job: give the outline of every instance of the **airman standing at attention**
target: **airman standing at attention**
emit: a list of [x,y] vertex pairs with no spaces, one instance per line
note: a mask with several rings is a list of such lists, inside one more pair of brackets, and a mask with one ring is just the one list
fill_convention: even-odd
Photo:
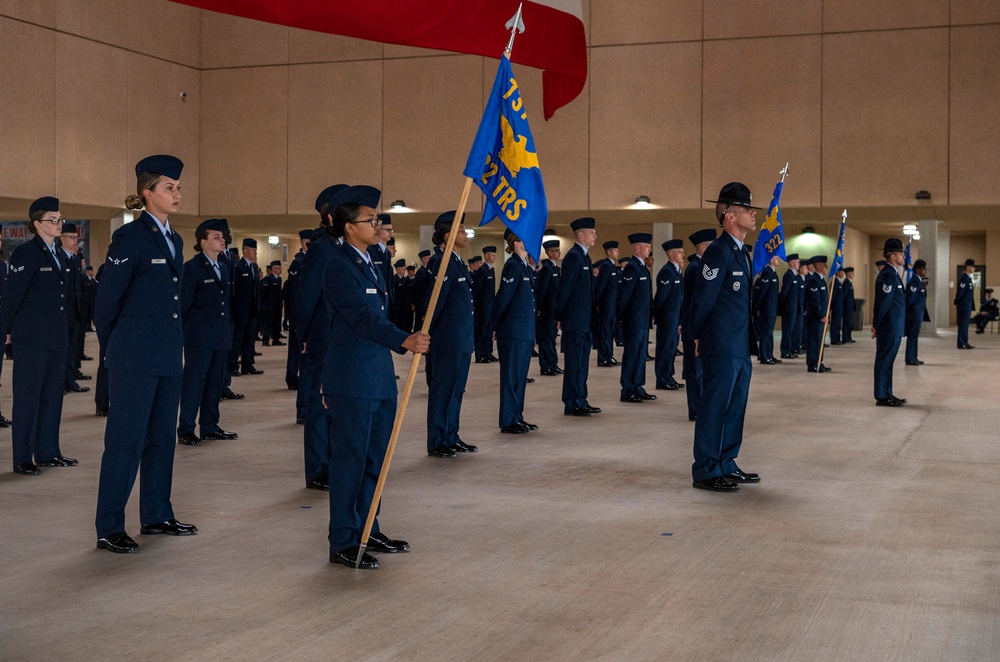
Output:
[[686,382],[686,392],[689,420],[696,421],[702,391],[702,372],[701,361],[696,352],[694,339],[687,330],[687,322],[694,299],[695,287],[702,275],[702,255],[716,238],[717,234],[715,228],[701,229],[689,236],[689,240],[695,247],[696,252],[690,258],[684,273],[684,291],[681,312],[681,334],[683,350],[682,375]]
[[280,339],[282,287],[282,281],[281,277],[282,267],[280,260],[273,260],[267,267],[267,273],[260,281],[261,332],[263,346],[284,346]]
[[844,289],[843,284],[846,279],[846,277],[843,269],[839,269],[832,282],[832,286],[830,306],[830,345],[838,345],[842,344],[843,305],[844,303]]
[[[299,231],[300,249],[290,262],[282,295],[285,319],[287,323],[288,337],[288,344],[285,379],[286,385],[290,390],[297,390],[299,381],[299,360],[302,353],[302,343],[297,330],[295,318],[295,306],[297,292],[302,265],[313,233],[313,229],[304,229]],[[304,396],[296,396],[296,412],[297,420],[304,420],[305,414]]]
[[597,270],[595,289],[595,307],[594,344],[597,351],[597,363],[599,367],[612,367],[620,364],[614,357],[614,336],[617,319],[617,296],[620,270],[617,264],[619,257],[619,242],[613,240],[602,243],[606,257],[594,264]]
[[[367,249],[377,269],[388,286],[391,286],[393,273],[392,256],[395,250],[394,243],[392,219],[389,214],[382,213],[377,215],[381,225],[378,234],[378,242]],[[393,288],[388,287],[389,305],[387,312],[387,317],[390,322],[394,322],[394,307],[395,293]],[[390,242],[393,243],[390,249]]]
[[810,265],[814,270],[806,281],[806,323],[805,330],[806,340],[807,368],[808,372],[824,373],[832,370],[819,362],[820,350],[824,343],[825,328],[828,318],[828,296],[825,278],[827,271],[827,255],[813,256],[809,261]]
[[589,372],[589,362],[592,345],[593,284],[592,263],[588,251],[596,243],[596,220],[590,217],[573,220],[571,227],[575,234],[576,242],[563,260],[555,313],[563,335],[562,345],[565,364],[562,394],[565,415],[586,416],[601,412],[600,408],[591,406],[588,400],[587,380]]
[[492,318],[492,314],[496,291],[496,275],[493,266],[496,260],[497,247],[491,245],[483,248],[482,263],[476,270],[472,283],[475,311],[474,327],[475,339],[475,354],[477,363],[490,363],[500,361],[493,353],[493,342],[494,324]]
[[66,304],[68,316],[69,349],[67,355],[67,366],[65,380],[65,389],[67,393],[89,392],[90,388],[80,386],[75,380],[90,380],[91,376],[83,374],[80,370],[80,357],[84,331],[81,283],[83,276],[77,252],[78,231],[75,224],[65,223],[59,238],[60,248],[57,253],[66,277]]
[[641,403],[656,399],[655,395],[650,394],[644,389],[646,368],[646,358],[649,341],[649,322],[651,318],[651,278],[645,262],[651,251],[652,235],[647,233],[634,233],[627,238],[632,246],[632,256],[622,273],[622,284],[617,301],[618,318],[622,320],[625,334],[625,342],[620,379],[621,388],[620,401],[630,403]]
[[799,311],[799,299],[801,295],[798,272],[799,262],[799,256],[795,252],[785,256],[788,267],[783,276],[778,301],[778,306],[781,317],[781,334],[780,353],[782,359],[792,359],[797,357],[796,352],[797,347],[796,340],[798,333],[798,325],[801,320],[801,315]]
[[522,241],[508,228],[505,232],[506,252],[512,255],[504,263],[500,286],[493,306],[493,316],[496,326],[496,335],[500,364],[500,397],[499,420],[500,432],[508,434],[523,434],[539,427],[525,421],[523,416],[526,380],[535,338],[536,309],[535,305],[532,274],[534,270],[528,265],[527,254]]
[[903,284],[897,270],[904,262],[904,249],[901,241],[897,238],[890,238],[885,241],[883,253],[887,261],[876,279],[872,327],[872,337],[876,339],[876,352],[874,366],[874,392],[877,406],[899,407],[905,404],[907,400],[898,398],[893,394],[892,383],[893,364],[897,354],[901,338],[904,334],[905,314],[905,295],[903,289]]
[[543,242],[542,246],[546,254],[537,273],[536,291],[537,321],[536,335],[540,370],[542,376],[553,376],[564,373],[558,365],[558,353],[556,349],[556,339],[558,331],[556,312],[561,275],[561,269],[557,262],[561,256],[560,242],[556,239]]
[[245,238],[242,243],[243,258],[238,260],[234,266],[234,291],[235,305],[234,309],[235,325],[233,345],[229,357],[229,363],[232,376],[251,374],[263,374],[254,365],[255,348],[260,307],[260,270],[256,263],[257,255],[257,241],[252,238]]
[[758,342],[758,359],[760,364],[773,365],[781,363],[781,359],[775,359],[773,355],[774,341],[774,327],[777,316],[779,289],[776,267],[780,262],[780,257],[775,254],[761,271],[754,283],[752,297],[752,304]]
[[422,265],[415,271],[412,290],[414,318],[413,331],[418,330],[422,328],[427,306],[433,285],[433,277],[427,268],[431,255],[431,250],[422,250],[417,254]]
[[843,270],[846,277],[842,283],[843,288],[841,341],[844,344],[855,343],[852,337],[852,327],[854,319],[855,299],[855,295],[853,283],[854,273],[854,267],[847,267]]
[[929,321],[926,310],[926,302],[927,294],[923,279],[927,275],[926,262],[919,258],[913,265],[913,274],[907,284],[905,295],[905,329],[906,337],[905,360],[906,365],[915,366],[925,363],[918,358],[918,345],[921,328],[924,321]]
[[669,261],[660,269],[656,279],[657,287],[652,309],[656,332],[655,362],[654,367],[656,382],[654,387],[658,390],[677,390],[685,386],[674,379],[674,363],[679,340],[681,310],[683,303],[684,286],[681,268],[683,257],[683,239],[673,239],[665,242],[661,245]]
[[798,272],[798,280],[800,288],[799,300],[798,321],[796,328],[795,351],[797,357],[806,353],[805,338],[805,319],[807,282],[811,275],[814,271],[811,265],[811,258],[805,258],[800,260]]
[[975,270],[975,260],[970,258],[964,262],[964,272],[958,281],[954,303],[957,309],[957,322],[958,326],[957,343],[958,349],[973,349],[968,340],[968,331],[971,313],[975,310],[973,289],[974,285],[970,276]]

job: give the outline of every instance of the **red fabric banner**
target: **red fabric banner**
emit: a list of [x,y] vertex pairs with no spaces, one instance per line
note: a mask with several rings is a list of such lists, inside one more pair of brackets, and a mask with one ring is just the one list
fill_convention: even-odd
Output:
[[[520,0],[172,0],[178,3],[222,13],[293,27],[380,42],[473,54],[499,58],[510,36],[504,25],[516,12]],[[522,17],[527,29],[517,36],[511,58],[514,62],[543,70],[543,98],[545,119],[577,97],[585,84],[587,73],[587,52],[580,0],[530,0],[524,2]]]

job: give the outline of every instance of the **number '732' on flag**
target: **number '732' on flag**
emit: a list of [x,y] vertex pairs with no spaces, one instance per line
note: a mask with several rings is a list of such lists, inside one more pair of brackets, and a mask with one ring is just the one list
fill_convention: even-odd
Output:
[[522,240],[528,254],[538,261],[548,213],[547,204],[536,148],[529,126],[523,99],[512,71],[509,58],[505,54],[501,59],[496,78],[464,170],[464,175],[472,179],[485,195],[485,207],[480,225],[485,225],[497,218]]
[[753,252],[753,267],[755,275],[761,271],[775,255],[785,260],[786,256],[783,234],[783,227],[780,206],[780,197],[783,186],[783,181],[779,181],[776,185],[771,202],[757,238]]

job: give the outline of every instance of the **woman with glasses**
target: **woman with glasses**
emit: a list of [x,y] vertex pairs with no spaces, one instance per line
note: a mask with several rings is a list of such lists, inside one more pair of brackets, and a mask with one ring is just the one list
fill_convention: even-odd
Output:
[[0,305],[0,337],[10,337],[16,354],[13,371],[13,463],[15,472],[24,475],[40,475],[40,468],[77,466],[77,460],[63,456],[58,445],[68,348],[66,297],[66,269],[54,240],[61,235],[63,223],[59,210],[59,199],[44,196],[30,204],[28,229],[36,236],[14,249],[9,260],[9,273]]
[[[330,315],[329,342],[322,372],[321,388],[330,442],[329,487],[330,496],[329,561],[354,568],[361,538],[391,434],[397,407],[397,389],[391,351],[427,352],[430,337],[418,333],[408,334],[387,320],[388,286],[367,250],[378,243],[381,222],[375,212],[382,192],[370,186],[348,186],[333,196],[327,208],[333,211],[331,225],[326,228],[328,235],[341,241],[334,249],[323,274],[323,297]],[[382,533],[376,518],[366,548],[378,552],[392,553],[409,551],[406,541],[394,540]],[[379,567],[376,557],[364,553],[359,566],[365,570]]]

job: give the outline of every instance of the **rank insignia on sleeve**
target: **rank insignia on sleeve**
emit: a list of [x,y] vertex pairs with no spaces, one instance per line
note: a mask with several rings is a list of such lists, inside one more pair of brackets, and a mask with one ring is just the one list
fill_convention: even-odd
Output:
[[708,281],[714,280],[718,275],[720,268],[712,269],[706,263],[703,267],[702,272],[703,278]]

